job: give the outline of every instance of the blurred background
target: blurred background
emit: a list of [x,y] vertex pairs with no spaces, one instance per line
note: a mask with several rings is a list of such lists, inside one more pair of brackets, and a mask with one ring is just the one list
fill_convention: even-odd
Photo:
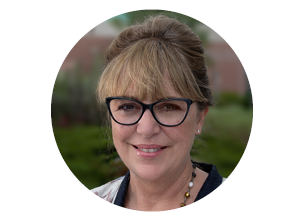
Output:
[[250,86],[243,66],[234,52],[230,47],[220,36],[207,26],[196,20],[184,15],[167,11],[153,10],[131,12],[117,16],[102,23],[83,36],[68,54],[59,70],[53,91],[51,111],[53,130],[57,144],[63,158],[70,169],[83,185],[91,189],[126,174],[127,169],[118,156],[112,142],[110,129],[107,124],[107,111],[106,106],[98,106],[95,93],[97,82],[105,66],[103,57],[106,49],[112,41],[122,30],[135,23],[143,20],[150,15],[162,14],[175,18],[191,27],[195,33],[197,33],[204,44],[206,52],[208,69],[216,105],[210,109],[205,121],[202,133],[196,140],[191,153],[193,160],[216,165],[222,177],[228,177],[240,160],[246,147],[251,131],[253,110]]

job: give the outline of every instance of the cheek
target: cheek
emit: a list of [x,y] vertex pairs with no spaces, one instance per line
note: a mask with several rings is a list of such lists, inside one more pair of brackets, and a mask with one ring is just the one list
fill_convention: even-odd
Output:
[[194,118],[196,117],[189,116],[182,124],[177,127],[173,127],[175,128],[171,130],[173,131],[169,133],[170,137],[171,137],[175,140],[184,144],[182,145],[188,148],[192,146],[194,142],[195,136],[196,122]]
[[194,125],[191,124],[187,122],[186,124],[184,121],[184,123],[177,127],[171,127],[171,129],[169,129],[167,134],[170,139],[175,142],[181,144],[181,147],[187,147],[185,148],[191,147],[194,141],[195,137]]
[[114,122],[112,124],[112,135],[114,144],[117,149],[121,146],[126,144],[126,142],[129,138],[134,132],[135,131],[133,127],[134,126],[126,126],[120,125]]

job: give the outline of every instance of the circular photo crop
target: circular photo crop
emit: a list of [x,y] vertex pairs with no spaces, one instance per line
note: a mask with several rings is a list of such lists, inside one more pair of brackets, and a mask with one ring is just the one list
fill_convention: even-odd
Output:
[[184,207],[200,200],[223,185],[238,164],[246,148],[251,131],[253,110],[251,90],[245,70],[235,53],[223,38],[203,23],[185,15],[163,10],[142,10],[122,14],[105,21],[89,31],[76,43],[64,60],[56,78],[52,98],[52,122],[54,135],[60,152],[66,163],[77,179],[100,199],[128,209],[146,211],[162,211]]

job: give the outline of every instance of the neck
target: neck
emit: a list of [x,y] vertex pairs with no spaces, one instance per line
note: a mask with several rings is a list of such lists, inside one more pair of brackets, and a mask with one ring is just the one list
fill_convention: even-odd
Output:
[[158,180],[152,181],[146,181],[139,178],[138,176],[131,172],[130,177],[130,181],[125,201],[125,205],[127,208],[146,211],[153,210],[167,210],[171,209],[178,208],[184,199],[184,193],[187,191],[189,182],[190,182],[193,170],[191,162],[189,158],[181,167],[177,167],[170,171]]

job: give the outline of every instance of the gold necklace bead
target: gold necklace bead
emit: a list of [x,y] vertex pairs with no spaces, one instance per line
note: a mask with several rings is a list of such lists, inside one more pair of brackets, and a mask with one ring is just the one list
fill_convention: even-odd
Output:
[[189,192],[186,192],[185,195],[187,197],[191,196],[190,195]]
[[186,205],[183,203],[181,203],[181,207],[184,207]]

